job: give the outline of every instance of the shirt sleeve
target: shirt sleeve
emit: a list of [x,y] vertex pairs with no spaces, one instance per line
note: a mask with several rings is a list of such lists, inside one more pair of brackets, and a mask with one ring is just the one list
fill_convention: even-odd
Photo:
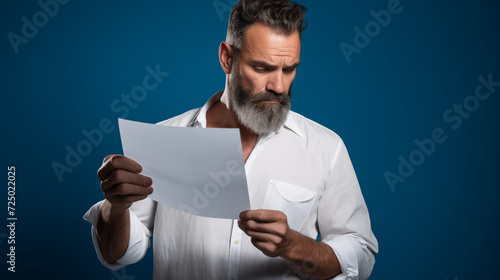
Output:
[[333,157],[324,193],[319,201],[318,210],[318,224],[322,241],[326,244],[332,247],[338,259],[342,273],[332,279],[336,280],[348,280],[367,279],[371,274],[375,261],[375,254],[378,253],[378,243],[372,232],[368,210],[361,192],[360,187],[346,148],[342,140],[340,139]]
[[85,220],[92,224],[91,233],[93,242],[98,258],[103,265],[109,269],[116,270],[123,268],[127,265],[135,263],[142,259],[150,245],[150,236],[152,235],[153,229],[154,214],[156,207],[156,202],[148,198],[144,200],[136,202],[129,208],[130,214],[130,238],[127,250],[121,258],[117,260],[115,264],[110,264],[104,260],[100,251],[97,235],[97,224],[103,200],[95,204],[87,211],[83,217]]

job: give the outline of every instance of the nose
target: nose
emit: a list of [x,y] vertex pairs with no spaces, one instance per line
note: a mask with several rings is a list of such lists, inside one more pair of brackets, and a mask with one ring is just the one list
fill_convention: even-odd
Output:
[[284,91],[283,74],[281,70],[277,70],[279,71],[275,71],[269,75],[269,79],[266,86],[266,90],[270,91],[274,91],[275,93],[280,94],[284,93]]

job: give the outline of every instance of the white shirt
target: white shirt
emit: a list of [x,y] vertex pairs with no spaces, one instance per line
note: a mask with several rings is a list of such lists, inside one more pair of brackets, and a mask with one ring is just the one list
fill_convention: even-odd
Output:
[[[332,247],[340,263],[342,273],[333,279],[367,279],[371,272],[375,261],[374,254],[378,252],[378,243],[371,230],[369,215],[353,168],[345,146],[339,136],[330,130],[294,112],[289,112],[283,127],[277,132],[260,136],[245,165],[251,209],[267,209],[280,210],[286,214],[290,228],[315,240],[319,233],[322,241]],[[92,236],[98,257],[102,264],[108,268],[116,270],[142,259],[150,245],[150,236],[153,235],[154,279],[308,279],[305,274],[280,257],[274,258],[267,257],[250,243],[250,238],[239,229],[235,220],[209,218],[191,215],[160,204],[149,198],[134,203],[130,209],[131,234],[127,252],[113,265],[105,263],[100,252],[96,235],[96,227],[102,201],[92,206],[83,217],[92,224]],[[206,127],[206,111],[222,96],[220,92],[215,95],[200,109],[195,109],[160,123],[158,125]]]

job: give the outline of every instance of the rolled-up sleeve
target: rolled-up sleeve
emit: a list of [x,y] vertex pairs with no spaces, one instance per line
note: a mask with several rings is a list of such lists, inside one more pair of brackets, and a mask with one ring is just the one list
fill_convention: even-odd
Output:
[[318,209],[318,224],[322,241],[332,247],[338,259],[342,273],[332,279],[339,280],[350,279],[354,280],[361,279],[367,279],[371,274],[375,261],[375,254],[378,253],[378,243],[371,229],[371,225],[368,210],[361,192],[360,187],[346,148],[343,142],[340,140],[330,165],[330,173],[327,180],[324,193],[319,202]]
[[110,264],[104,260],[100,251],[99,242],[97,236],[97,224],[102,204],[104,200],[97,203],[88,210],[83,217],[87,221],[92,225],[91,230],[91,234],[93,242],[98,258],[103,265],[109,269],[116,270],[123,268],[127,265],[135,263],[142,259],[146,253],[150,245],[150,236],[152,235],[154,214],[156,206],[155,202],[148,198],[147,199],[139,202],[135,202],[130,209],[130,237],[127,250],[121,258],[117,260],[115,264]]

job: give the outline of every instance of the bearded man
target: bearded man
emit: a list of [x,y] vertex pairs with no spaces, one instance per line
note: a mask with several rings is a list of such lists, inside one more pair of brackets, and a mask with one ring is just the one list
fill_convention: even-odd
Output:
[[290,110],[293,81],[300,61],[301,35],[306,26],[304,19],[305,7],[286,0],[240,0],[231,11],[226,41],[221,43],[219,49],[220,64],[226,75],[225,90],[216,93],[204,106],[159,123],[159,125],[197,127],[236,128],[240,131],[251,209],[240,213],[240,220],[219,219],[196,216],[159,204],[148,197],[153,191],[154,181],[140,173],[142,169],[140,163],[121,155],[108,155],[97,173],[106,199],[94,205],[83,217],[92,224],[92,234],[98,257],[105,266],[115,270],[138,261],[145,255],[153,235],[154,279],[360,279],[367,279],[373,268],[379,245],[372,232],[367,208],[345,146],[339,136],[330,130]]

